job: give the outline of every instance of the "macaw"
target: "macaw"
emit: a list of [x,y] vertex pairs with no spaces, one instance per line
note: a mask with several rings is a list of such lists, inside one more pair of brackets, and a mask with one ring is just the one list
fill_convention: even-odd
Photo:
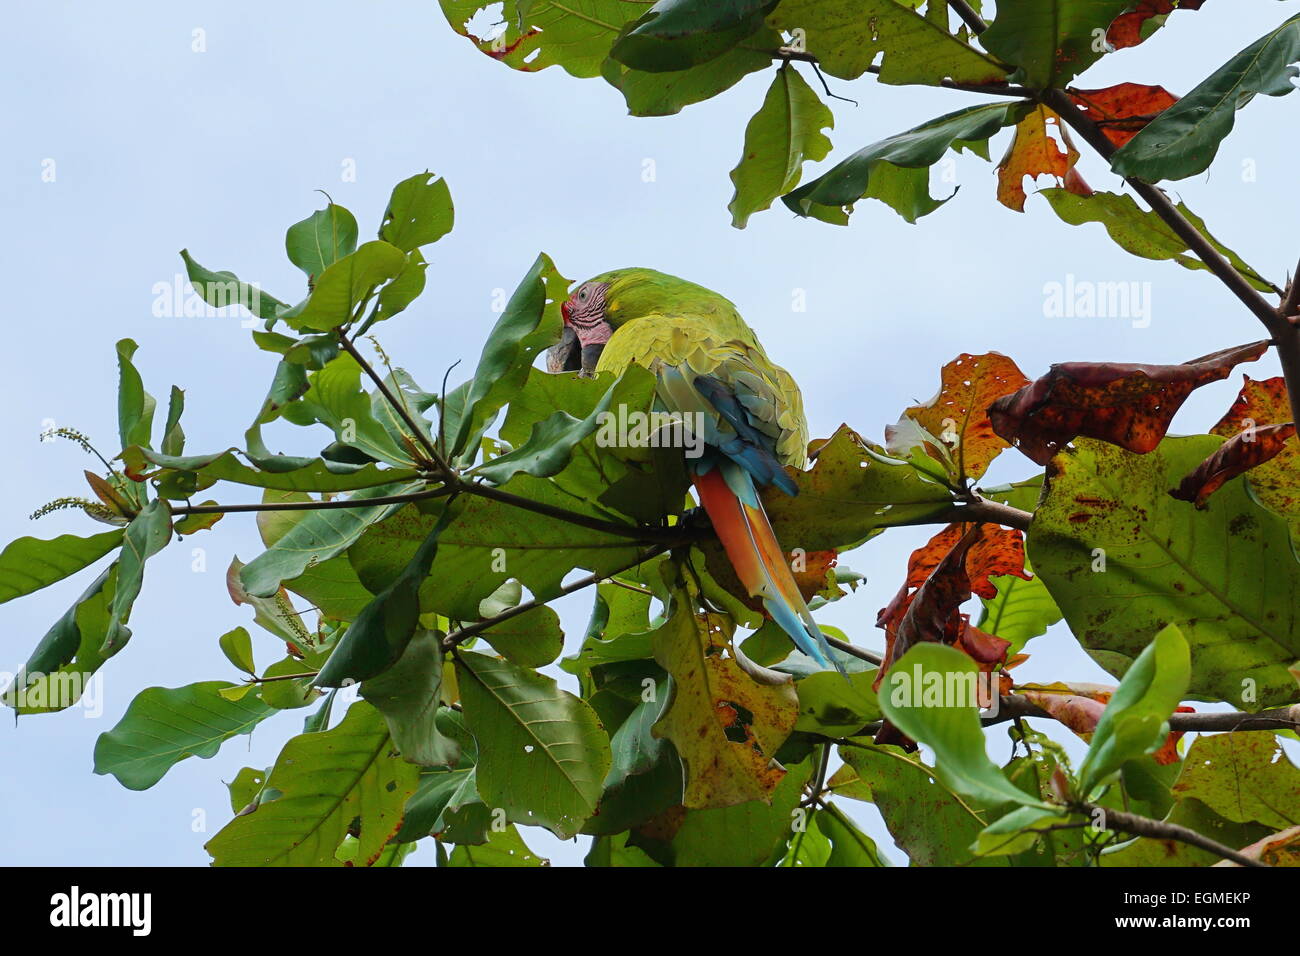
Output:
[[547,370],[621,374],[634,363],[656,374],[656,397],[669,412],[682,414],[686,423],[703,423],[703,454],[687,462],[692,482],[740,582],[802,651],[823,667],[843,669],[808,610],[757,491],[772,485],[793,496],[799,488],[783,466],[805,464],[808,431],[800,391],[790,374],[769,359],[754,333],[728,299],[699,285],[649,269],[632,268],[608,272],[581,283],[562,306],[563,338],[548,353]]

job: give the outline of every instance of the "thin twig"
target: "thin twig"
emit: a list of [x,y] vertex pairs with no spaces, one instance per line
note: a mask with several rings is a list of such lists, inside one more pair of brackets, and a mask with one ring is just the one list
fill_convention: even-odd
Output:
[[295,502],[235,504],[197,505],[173,507],[172,514],[177,516],[190,515],[258,512],[306,511],[370,507],[378,505],[397,504],[444,497],[453,489],[444,485],[433,489],[405,494],[358,499],[341,499]]
[[987,28],[987,24],[969,5],[965,0],[948,0],[948,5],[976,35],[982,34]]
[[444,648],[451,649],[483,631],[512,618],[547,604],[556,599],[594,585],[612,576],[629,570],[672,549],[670,544],[659,544],[642,553],[633,561],[613,571],[594,573],[563,586],[554,596],[543,600],[535,599],[520,604],[492,617],[463,627],[447,635],[441,643]]
[[1247,867],[1268,867],[1265,863],[1246,856],[1195,831],[1174,823],[1156,820],[1123,811],[1106,808],[1083,802],[1079,809],[1096,819],[1100,816],[1102,829],[1125,832],[1136,836],[1164,840],[1174,840],[1201,848],[1220,857]]
[[341,346],[354,358],[362,369],[375,384],[384,397],[412,432],[412,436],[416,439],[428,454],[430,463],[446,478],[453,474],[452,470],[423,428],[416,421],[407,409],[404,403],[398,400],[384,381],[359,351],[346,334],[340,328],[338,335]]
[[859,659],[878,666],[883,662],[883,656],[875,652],[864,649],[829,635],[824,635],[827,643],[841,651]]

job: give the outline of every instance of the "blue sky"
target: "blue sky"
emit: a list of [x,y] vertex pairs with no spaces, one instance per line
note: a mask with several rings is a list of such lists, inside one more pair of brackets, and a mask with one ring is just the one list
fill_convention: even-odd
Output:
[[[74,446],[36,441],[48,423],[78,427],[108,453],[116,446],[114,341],[134,337],[147,387],[161,397],[173,382],[186,389],[188,448],[196,453],[235,445],[260,402],[275,359],[254,349],[237,320],[154,316],[154,287],[181,272],[181,247],[211,268],[234,270],[284,299],[300,295],[302,277],[283,255],[283,229],[319,207],[321,188],[374,229],[393,183],[427,167],[449,179],[457,210],[456,230],[430,250],[429,290],[412,310],[379,331],[385,350],[428,386],[457,358],[472,363],[492,322],[494,290],[510,290],[543,249],[575,280],[627,264],[654,267],[693,279],[732,297],[776,359],[802,383],[813,436],[825,436],[844,421],[876,441],[904,407],[935,394],[940,367],[962,351],[1008,353],[1032,378],[1061,360],[1177,361],[1263,337],[1260,327],[1210,275],[1128,257],[1096,227],[1068,228],[1032,195],[1022,216],[995,204],[993,167],[965,156],[953,168],[959,195],[913,227],[876,202],[862,202],[847,229],[792,218],[783,208],[756,215],[744,232],[730,228],[726,205],[745,124],[762,99],[769,77],[754,75],[723,96],[667,119],[629,119],[619,94],[599,80],[577,81],[556,69],[523,76],[492,62],[451,31],[433,0],[227,2],[15,5],[0,42],[7,106],[0,116],[0,195],[9,225],[0,240],[8,325],[0,442],[18,464],[1,474],[0,539],[101,531],[70,511],[32,523],[25,516],[55,496],[84,493],[80,470],[92,464]],[[94,739],[114,724],[138,689],[237,677],[217,649],[217,636],[252,617],[226,598],[222,576],[233,554],[248,560],[259,550],[253,520],[236,516],[154,559],[131,620],[133,643],[103,670],[102,710],[0,721],[0,863],[204,865],[203,842],[230,817],[225,786],[241,766],[268,766],[305,712],[284,713],[208,760],[188,759],[144,794],[91,774]],[[1176,191],[1228,245],[1280,285],[1300,252],[1293,217],[1295,98],[1258,99],[1242,112],[1211,173],[1176,184]],[[1082,85],[1147,81],[1181,93],[1294,10],[1294,3],[1217,1],[1180,16],[1147,45],[1106,58]],[[860,106],[835,101],[834,157],[979,99],[971,94],[837,82]],[[898,586],[906,557],[927,532],[901,528],[845,559],[869,584],[825,614],[861,645],[880,646],[874,615]],[[1046,318],[1044,285],[1083,280],[1150,282],[1151,323],[1140,329],[1128,318]],[[0,670],[14,670],[85,585],[77,578],[0,608]],[[1058,630],[1032,643],[1025,678],[1106,680],[1066,633]],[[1175,421],[1175,432],[1203,432],[1232,401],[1239,378],[1197,392]],[[584,849],[529,828],[524,838],[558,864],[578,861]],[[993,466],[992,481],[1029,477],[1033,464],[1009,453]],[[574,644],[588,611],[584,596],[560,605]],[[1119,188],[1105,168],[1086,155],[1081,168],[1095,189]],[[890,839],[868,806],[849,806],[890,853]],[[1277,374],[1270,356],[1248,369],[1253,378]],[[206,571],[196,573],[193,547],[203,547]],[[253,500],[233,487],[224,500]],[[800,289],[808,310],[791,309]],[[426,847],[409,862],[432,862]]]

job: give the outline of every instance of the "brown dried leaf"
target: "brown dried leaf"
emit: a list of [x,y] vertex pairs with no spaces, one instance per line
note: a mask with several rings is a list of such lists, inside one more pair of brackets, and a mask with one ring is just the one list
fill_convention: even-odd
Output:
[[1225,378],[1238,363],[1259,359],[1270,346],[1266,340],[1225,350],[1178,365],[1075,362],[1053,365],[1047,374],[1013,394],[996,400],[988,411],[995,432],[1042,466],[1079,435],[1098,439],[1142,455],[1155,449],[1163,438],[1176,411],[1195,388]]
[[1278,456],[1296,430],[1293,423],[1260,426],[1234,435],[1181,481],[1178,487],[1168,492],[1175,498],[1194,503],[1198,509],[1206,507],[1206,500],[1226,482]]

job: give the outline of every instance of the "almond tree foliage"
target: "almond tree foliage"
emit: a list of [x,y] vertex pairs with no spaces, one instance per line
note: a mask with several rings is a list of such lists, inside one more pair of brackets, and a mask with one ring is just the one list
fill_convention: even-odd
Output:
[[[1154,184],[1202,172],[1251,95],[1287,93],[1300,51],[1300,16],[1237,55],[1182,99],[1154,87],[1074,88],[1074,79],[1113,47],[1136,45],[1201,3],[1117,0],[1005,0],[998,7],[910,2],[519,0],[481,48],[518,70],[554,66],[615,84],[636,114],[672,113],[776,62],[773,85],[748,130],[731,209],[738,225],[779,197],[797,214],[844,224],[861,197],[878,198],[911,220],[935,210],[925,170],[951,148],[988,156],[991,136],[1009,129],[997,198],[1021,209],[1025,175],[1054,174],[1049,204],[1069,224],[1097,222],[1129,252],[1211,271],[1265,324],[1267,339],[1169,365],[1061,362],[1033,382],[1005,355],[959,355],[942,368],[937,398],[904,411],[877,444],[847,426],[812,444],[796,498],[773,492],[764,502],[813,610],[851,596],[859,578],[837,562],[892,527],[933,523],[938,530],[901,568],[898,595],[877,615],[880,643],[824,625],[848,678],[798,654],[737,583],[709,526],[694,512],[679,450],[601,440],[602,412],[651,412],[655,380],[646,370],[589,378],[535,368],[538,353],[558,340],[569,281],[541,254],[506,304],[468,381],[430,391],[388,360],[370,332],[407,309],[425,288],[425,249],[453,227],[448,185],[426,172],[398,184],[370,242],[351,212],[332,203],[287,230],[286,253],[306,275],[306,297],[293,305],[182,254],[194,289],[213,306],[238,306],[265,320],[252,342],[280,360],[239,448],[186,453],[183,392],[173,386],[164,416],[133,365],[135,342],[119,342],[119,452],[85,475],[94,498],[61,498],[40,511],[77,506],[111,531],[15,541],[0,553],[0,603],[106,565],[37,645],[3,700],[22,715],[61,711],[132,637],[128,619],[153,555],[235,513],[254,513],[266,550],[227,572],[228,593],[254,620],[217,638],[233,678],[142,691],[95,747],[95,771],[145,790],[187,756],[207,757],[283,709],[306,715],[272,767],[245,767],[229,785],[232,819],[206,845],[215,865],[398,865],[424,839],[446,866],[541,866],[521,827],[592,836],[589,866],[884,866],[892,863],[842,810],[847,799],[872,804],[912,864],[1001,866],[1294,865],[1300,861],[1300,774],[1277,744],[1298,728],[1300,468],[1293,403],[1300,390],[1299,288],[1277,288],[1211,237],[1203,223]],[[830,113],[797,64],[838,79],[938,85],[997,97],[879,141],[799,186],[801,162],[829,155]],[[1167,438],[1170,419],[1191,391],[1261,357],[1276,348],[1285,376],[1253,381],[1207,434]],[[1118,685],[1016,682],[1027,645],[1060,621]],[[1135,195],[1091,192],[1076,173],[1073,134],[1107,158]],[[587,589],[592,613],[577,653],[566,658],[554,598]],[[308,429],[327,443],[315,458],[271,452],[263,427]],[[1010,486],[980,484],[991,460],[1015,448],[1037,469]],[[984,727],[1004,724],[1015,750],[1004,766],[988,757]],[[481,0],[441,0],[454,27],[467,34]],[[1075,767],[1053,728],[1089,742]],[[355,683],[360,697],[336,714],[338,689]],[[580,693],[539,671],[558,662]],[[1198,712],[1188,701],[1230,703],[1232,712]],[[56,432],[99,455],[80,432]],[[962,688],[983,688],[992,714]]]

